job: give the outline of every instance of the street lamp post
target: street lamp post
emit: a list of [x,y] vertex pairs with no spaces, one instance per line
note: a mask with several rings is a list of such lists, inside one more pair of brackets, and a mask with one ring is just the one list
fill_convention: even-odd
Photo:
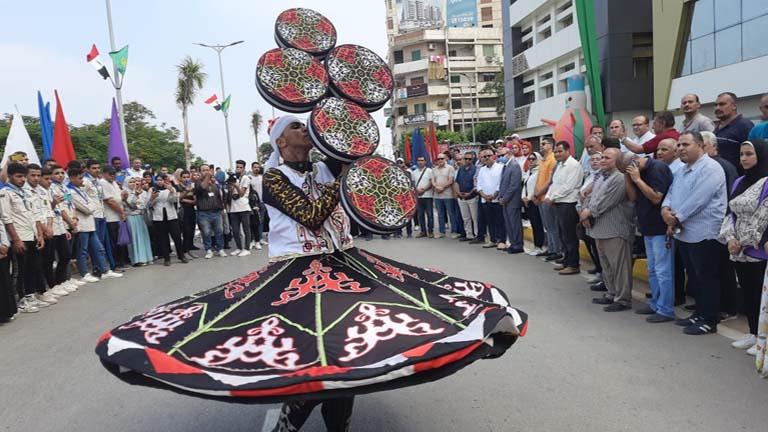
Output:
[[[117,65],[113,61],[114,83],[119,114],[119,125],[121,130],[122,140],[122,144],[125,150],[125,154],[129,157],[127,143],[127,136],[125,128],[125,124],[123,106],[121,91],[123,80],[119,73]],[[111,0],[106,0],[106,5],[108,25],[110,41],[111,51],[117,51],[112,21],[111,4]],[[123,161],[127,164],[130,165],[130,161]]]
[[[475,114],[477,114],[477,84],[476,79],[471,78],[468,74],[461,72],[458,74],[467,78],[473,85],[475,92],[475,98],[474,102],[475,108]],[[475,115],[472,115],[472,121],[471,125],[472,127],[472,131],[473,143],[477,142],[476,141],[475,128]],[[462,105],[462,117],[464,113],[463,106],[463,102]],[[462,93],[463,95],[463,87],[461,87]],[[479,121],[479,114],[478,116],[477,115]],[[471,94],[470,97],[471,99]]]
[[[222,59],[221,54],[224,49],[244,42],[245,41],[241,40],[224,45],[209,45],[201,43],[194,43],[197,45],[215,50],[217,53],[220,73],[222,100],[226,100],[227,95],[225,90]],[[231,171],[233,167],[231,143],[228,119],[228,109],[224,110],[222,109],[225,121],[225,127],[227,146],[228,166]]]

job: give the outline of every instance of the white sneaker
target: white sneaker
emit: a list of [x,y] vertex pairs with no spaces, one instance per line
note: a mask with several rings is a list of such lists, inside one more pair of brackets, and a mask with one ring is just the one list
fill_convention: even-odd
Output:
[[222,257],[226,257],[229,255],[223,250],[219,250],[218,253],[219,256]]
[[45,302],[36,297],[36,295],[32,295],[29,301],[31,305],[40,309],[47,307],[53,304],[54,303],[51,303]]
[[240,257],[244,257],[252,255],[251,254],[250,250],[243,250],[236,256]]
[[107,278],[105,279],[114,278],[119,278],[123,277],[123,274],[114,272],[115,271],[110,270],[109,271],[103,274],[102,273],[102,278]]
[[89,273],[87,274],[81,278],[81,282],[90,283],[95,283],[100,281],[100,279],[93,276],[93,275]]
[[752,356],[756,356],[757,354],[757,346],[756,344],[754,345],[748,349],[747,348],[746,354]]
[[19,301],[18,308],[19,312],[24,313],[34,313],[39,312],[39,308],[34,305],[33,300],[29,297],[33,296],[25,296]]
[[49,304],[50,305],[58,303],[58,299],[52,294],[50,292],[46,292],[42,294],[38,294],[36,297],[38,301]]
[[63,283],[62,285],[58,285],[53,288],[49,291],[52,294],[56,296],[65,296],[69,295],[69,291],[64,288]]
[[255,245],[255,249],[260,250],[262,250],[263,249],[261,243],[256,243]]
[[238,256],[241,251],[240,249],[236,249],[234,250],[228,255],[233,256]]
[[79,286],[79,285],[76,284],[74,280],[68,280],[63,283],[60,286],[70,293],[76,292]]
[[86,283],[81,280],[73,279],[69,279],[67,282],[77,287],[85,285]]
[[451,235],[451,239],[456,239],[460,237],[461,237],[461,235],[456,233],[455,233]]
[[213,256],[213,252],[211,250],[207,250],[205,255],[204,258],[207,259],[211,259]]
[[747,349],[751,347],[757,343],[757,339],[755,335],[746,333],[743,338],[735,341],[731,345],[732,347],[738,349]]
[[253,249],[256,248],[257,243],[254,241],[252,241],[249,246],[249,249]]
[[263,239],[259,242],[263,245],[268,245],[268,241],[265,239]]

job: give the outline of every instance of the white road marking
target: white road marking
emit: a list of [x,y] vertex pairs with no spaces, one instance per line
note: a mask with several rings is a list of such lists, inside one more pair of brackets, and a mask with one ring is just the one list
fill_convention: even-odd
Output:
[[262,432],[267,432],[271,431],[274,427],[279,417],[280,411],[279,407],[274,409],[271,409],[266,412],[263,425],[261,431]]

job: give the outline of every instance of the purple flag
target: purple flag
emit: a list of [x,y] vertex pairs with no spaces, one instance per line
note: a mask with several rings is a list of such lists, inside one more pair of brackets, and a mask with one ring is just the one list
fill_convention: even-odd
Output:
[[123,144],[118,112],[115,100],[113,97],[110,131],[110,137],[108,149],[108,158],[107,163],[111,165],[112,157],[119,157],[122,162],[122,169],[126,169],[130,166],[128,157],[127,150]]

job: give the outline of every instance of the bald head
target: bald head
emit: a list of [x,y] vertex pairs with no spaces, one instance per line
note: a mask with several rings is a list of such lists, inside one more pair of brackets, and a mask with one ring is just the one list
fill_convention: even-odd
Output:
[[658,146],[656,154],[657,159],[661,160],[668,164],[672,163],[677,157],[677,141],[673,139],[669,138],[661,141]]

